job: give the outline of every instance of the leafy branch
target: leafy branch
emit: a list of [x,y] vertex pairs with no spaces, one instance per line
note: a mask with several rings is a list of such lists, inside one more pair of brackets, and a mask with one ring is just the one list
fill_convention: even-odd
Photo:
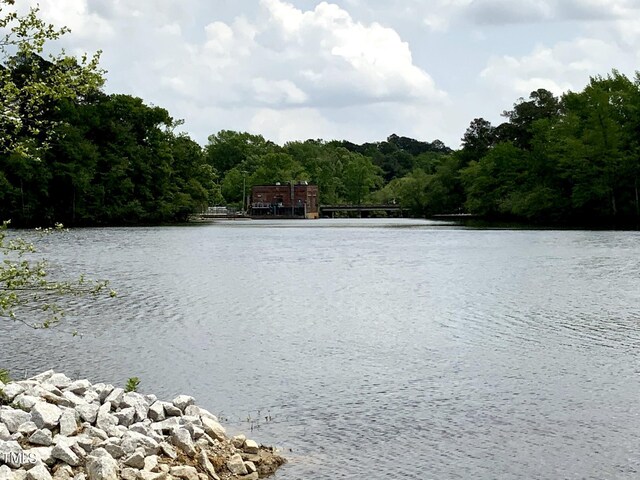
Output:
[[[20,237],[9,236],[8,231],[9,221],[4,221],[0,229],[0,251],[5,258],[0,265],[0,318],[10,319],[34,329],[52,328],[59,326],[67,310],[64,306],[64,301],[74,297],[95,297],[104,296],[113,298],[117,293],[109,288],[109,282],[104,280],[88,280],[82,274],[76,281],[54,281],[49,279],[49,263],[44,260],[32,260],[28,257],[37,252],[34,244]],[[37,230],[42,236],[65,230],[60,223],[53,229]]]
[[98,65],[101,51],[89,58],[86,54],[79,60],[62,52],[57,55],[49,55],[46,61],[42,57],[46,41],[55,40],[70,31],[67,27],[57,28],[38,17],[39,8],[32,8],[25,14],[19,14],[16,10],[14,0],[0,0],[0,67],[0,153],[13,154],[28,160],[38,160],[53,140],[55,122],[43,114],[54,100],[83,98],[104,84],[103,72]]

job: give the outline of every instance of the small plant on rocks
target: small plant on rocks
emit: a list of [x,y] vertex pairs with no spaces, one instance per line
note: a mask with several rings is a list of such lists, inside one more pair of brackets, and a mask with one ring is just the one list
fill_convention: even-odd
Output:
[[138,387],[140,383],[140,379],[137,377],[132,377],[127,380],[127,382],[125,386],[125,392],[137,392]]

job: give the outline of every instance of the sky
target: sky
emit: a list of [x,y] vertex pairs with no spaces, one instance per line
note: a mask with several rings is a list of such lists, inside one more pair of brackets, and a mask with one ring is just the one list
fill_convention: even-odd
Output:
[[204,146],[208,136],[224,129],[251,132],[281,144],[290,140],[343,139],[358,143],[383,140],[393,133],[426,141],[441,140],[454,149],[472,120],[480,116],[498,125],[502,120],[500,114],[535,89],[545,88],[559,95],[568,90],[581,91],[593,75],[605,75],[615,69],[632,77],[638,67],[640,52],[640,0],[287,0],[21,0],[32,5],[39,3],[43,19],[72,29],[56,46],[76,55],[102,50],[101,65],[107,72],[107,93],[126,93],[167,109],[174,118],[184,119],[183,130]]

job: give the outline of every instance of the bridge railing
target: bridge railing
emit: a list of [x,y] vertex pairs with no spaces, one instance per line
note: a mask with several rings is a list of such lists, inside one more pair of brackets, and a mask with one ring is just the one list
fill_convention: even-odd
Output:
[[360,210],[402,210],[401,206],[397,204],[361,204],[357,205],[351,204],[328,204],[324,205],[320,205],[320,210],[351,210],[355,211]]

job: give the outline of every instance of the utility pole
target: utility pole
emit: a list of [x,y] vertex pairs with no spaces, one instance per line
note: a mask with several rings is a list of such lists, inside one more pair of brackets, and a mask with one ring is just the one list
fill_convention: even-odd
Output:
[[246,203],[246,174],[247,172],[243,170],[242,172],[243,174],[243,190],[242,207],[242,211],[244,215],[246,212],[245,201]]

